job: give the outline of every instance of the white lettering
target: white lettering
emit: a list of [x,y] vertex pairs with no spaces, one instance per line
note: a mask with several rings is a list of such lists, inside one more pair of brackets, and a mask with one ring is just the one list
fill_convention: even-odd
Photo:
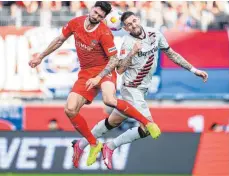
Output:
[[8,151],[7,148],[7,142],[8,144],[7,138],[0,138],[0,168],[5,169],[9,169],[16,154],[19,148],[20,143],[20,139],[18,138],[14,138],[9,146]]
[[64,157],[65,155],[63,162],[63,168],[68,170],[73,168],[72,159],[73,153],[73,149],[71,143],[74,139],[77,139],[75,138],[64,138],[66,139],[62,140],[63,145],[66,146],[66,151]]
[[59,138],[43,138],[41,141],[41,143],[44,147],[45,145],[44,159],[43,157],[42,168],[45,169],[50,169],[52,167],[54,155],[55,153],[55,148],[62,145],[61,139]]
[[188,127],[193,129],[193,131],[199,133],[197,132],[202,132],[204,128],[204,116],[200,115],[197,115],[193,116],[189,118],[187,124],[188,122]]
[[[17,168],[22,169],[34,169],[38,166],[37,165],[36,161],[32,160],[31,159],[31,158],[35,158],[37,155],[37,150],[35,149],[31,149],[30,147],[34,146],[38,147],[40,145],[40,141],[39,138],[23,138],[21,142],[21,147],[19,151],[18,158],[16,165]],[[29,159],[31,160],[28,160]]]
[[127,160],[128,162],[128,157],[130,146],[132,144],[126,144],[124,145],[123,145],[118,148],[114,151],[113,158],[112,157],[113,168],[116,170],[124,170],[126,166]]

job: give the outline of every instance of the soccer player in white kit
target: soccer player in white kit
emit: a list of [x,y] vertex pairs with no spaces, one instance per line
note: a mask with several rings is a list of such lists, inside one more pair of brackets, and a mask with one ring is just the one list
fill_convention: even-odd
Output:
[[[173,62],[186,69],[192,72],[197,76],[201,77],[205,83],[208,77],[207,73],[194,67],[181,56],[171,49],[165,38],[160,31],[154,28],[142,27],[140,24],[140,19],[132,12],[129,11],[124,13],[121,18],[124,28],[129,34],[125,36],[122,45],[120,55],[120,62],[117,71],[120,75],[123,73],[121,90],[120,93],[123,100],[128,101],[132,105],[147,118],[153,121],[150,111],[144,97],[146,94],[151,83],[151,79],[156,69],[158,62],[158,51],[159,49],[165,53]],[[112,155],[114,150],[118,147],[124,144],[129,143],[141,138],[147,137],[149,134],[145,128],[141,123],[140,126],[128,130],[108,143],[104,144],[102,152],[104,161],[108,169],[112,169]],[[92,129],[92,133],[97,139],[108,131],[120,125],[128,117],[117,110],[115,108],[107,119],[101,121]],[[83,138],[78,143],[79,160],[83,151],[83,150],[88,144],[87,140]]]

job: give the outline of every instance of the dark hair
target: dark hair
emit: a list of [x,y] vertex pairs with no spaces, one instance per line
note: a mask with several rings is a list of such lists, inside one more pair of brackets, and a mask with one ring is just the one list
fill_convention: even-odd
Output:
[[112,9],[110,3],[106,1],[97,1],[94,6],[95,7],[99,7],[105,12],[105,16],[110,13],[111,9]]
[[57,122],[57,120],[53,118],[54,119],[52,119],[48,122]]
[[213,123],[210,128],[210,130],[214,130],[215,128],[215,126],[216,128],[218,124],[217,123]]
[[126,11],[128,12],[124,12],[121,17],[121,22],[123,23],[126,19],[132,15],[136,16],[134,15],[136,14],[130,11]]

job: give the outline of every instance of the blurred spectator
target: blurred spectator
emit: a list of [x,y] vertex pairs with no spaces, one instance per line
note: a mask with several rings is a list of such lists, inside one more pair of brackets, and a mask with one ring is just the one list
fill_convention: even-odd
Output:
[[[229,2],[225,1],[200,1],[202,2],[194,1],[111,1],[112,6],[123,11],[129,10],[134,12],[141,17],[143,25],[164,29],[174,28],[180,30],[199,29],[204,31],[209,30],[220,30],[227,29],[229,24]],[[89,1],[18,1],[2,1],[0,4],[0,25],[9,25],[13,24],[18,26],[23,25],[28,25],[54,27],[59,27],[64,25],[68,21],[76,16],[85,15],[95,2]]]
[[171,1],[170,3],[166,3],[164,4],[163,13],[164,25],[168,28],[173,28],[175,26],[177,19],[178,18],[177,13],[174,7],[173,8]]
[[43,1],[41,2],[40,17],[40,26],[42,26],[51,27],[52,13],[50,10],[51,8],[51,2],[49,1]]
[[212,12],[214,16],[214,18],[212,22],[211,24],[210,22],[208,29],[212,29],[216,30],[225,29],[228,27],[229,21],[229,16],[225,11],[225,5],[226,7],[228,6],[228,2],[218,2],[216,1],[213,3]]
[[217,123],[213,123],[210,128],[211,131],[216,132],[227,132],[228,134],[229,130],[229,124],[227,125],[222,125]]
[[[74,16],[81,16],[88,13],[88,8],[83,4],[78,1],[71,1],[70,6],[70,11],[73,15],[74,13]],[[88,6],[90,6],[89,3]]]
[[147,26],[149,26],[159,28],[163,25],[162,10],[162,3],[159,1],[153,1],[149,2],[147,9]]
[[60,131],[63,129],[60,128],[58,123],[56,119],[53,119],[49,121],[48,127],[49,131]]
[[38,7],[39,9],[38,2],[36,1],[23,1],[24,7],[22,11],[22,25],[25,26],[38,26],[40,24],[39,20],[39,16]]

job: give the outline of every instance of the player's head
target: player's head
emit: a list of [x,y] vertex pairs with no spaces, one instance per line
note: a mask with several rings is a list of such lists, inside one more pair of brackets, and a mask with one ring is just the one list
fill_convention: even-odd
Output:
[[89,14],[89,19],[90,23],[95,24],[99,23],[99,22],[105,18],[107,14],[109,14],[112,8],[111,7],[110,3],[106,1],[97,1],[93,7],[92,8]]
[[124,12],[121,17],[121,21],[123,25],[123,28],[128,32],[135,36],[137,36],[141,35],[142,31],[142,28],[140,24],[140,19],[135,15],[136,14],[130,11],[126,11],[128,12]]

